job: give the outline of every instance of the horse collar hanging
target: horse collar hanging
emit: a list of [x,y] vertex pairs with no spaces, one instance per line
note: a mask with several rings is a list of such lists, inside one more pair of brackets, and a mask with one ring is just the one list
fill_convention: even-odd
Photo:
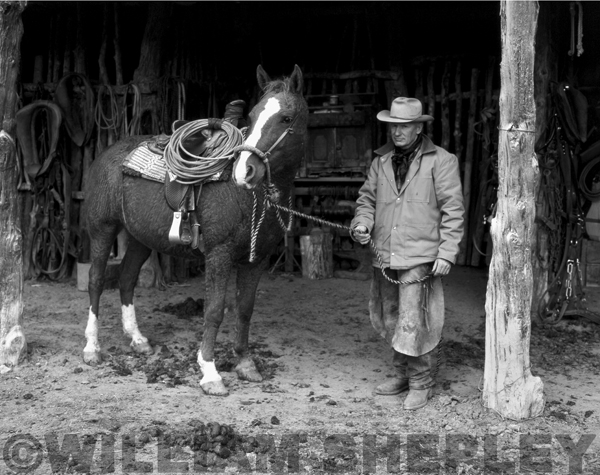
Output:
[[297,114],[293,119],[288,128],[286,128],[280,136],[266,152],[262,152],[261,150],[254,146],[244,143],[234,148],[234,152],[248,151],[258,156],[263,162],[266,168],[266,175],[267,175],[265,187],[268,198],[271,202],[276,203],[279,201],[280,196],[279,192],[275,187],[271,180],[271,175],[269,158],[272,152],[279,143],[289,134],[293,134],[294,130],[293,128],[298,116]]

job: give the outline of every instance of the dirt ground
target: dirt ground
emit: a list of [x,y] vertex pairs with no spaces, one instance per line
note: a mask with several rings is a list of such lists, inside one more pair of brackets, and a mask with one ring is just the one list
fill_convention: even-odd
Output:
[[[24,284],[24,327],[28,340],[28,358],[18,367],[0,375],[0,446],[3,450],[0,473],[163,473],[178,472],[255,473],[600,473],[600,326],[577,319],[565,320],[555,327],[534,326],[531,344],[532,374],[542,377],[546,402],[543,416],[522,422],[507,421],[482,406],[480,398],[483,384],[486,270],[456,267],[445,281],[447,315],[444,338],[444,356],[434,397],[425,408],[410,413],[402,408],[403,395],[375,396],[372,388],[392,374],[390,351],[371,328],[368,317],[368,282],[343,279],[309,280],[295,274],[265,274],[259,286],[250,343],[265,380],[261,383],[239,382],[233,370],[234,321],[229,311],[218,337],[217,365],[231,394],[226,398],[208,397],[199,389],[200,374],[195,361],[202,330],[203,276],[164,290],[136,289],[136,310],[141,331],[149,338],[156,352],[149,357],[132,354],[121,329],[118,290],[107,290],[102,297],[100,336],[105,362],[94,369],[81,361],[88,304],[87,294],[77,290],[75,279],[62,283],[30,280]],[[591,308],[600,308],[598,289],[586,289]],[[567,435],[582,449],[580,459],[564,440]],[[494,454],[505,470],[493,471]],[[289,457],[283,464],[284,449]]]

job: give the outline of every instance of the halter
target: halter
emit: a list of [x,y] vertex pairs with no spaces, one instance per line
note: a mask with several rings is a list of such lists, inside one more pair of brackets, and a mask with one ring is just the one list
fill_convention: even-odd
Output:
[[266,180],[266,187],[270,202],[279,202],[279,192],[272,183],[269,158],[274,148],[285,138],[288,133],[293,135],[294,131],[293,127],[298,117],[296,113],[289,127],[285,129],[279,137],[267,151],[263,152],[254,146],[244,143],[234,148],[232,152],[248,151],[258,156],[263,162],[266,168],[267,179]]

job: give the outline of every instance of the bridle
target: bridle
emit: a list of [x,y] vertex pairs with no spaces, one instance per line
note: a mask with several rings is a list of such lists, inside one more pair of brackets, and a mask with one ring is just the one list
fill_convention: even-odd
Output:
[[270,201],[276,203],[279,201],[279,192],[275,187],[271,180],[271,175],[269,159],[272,152],[276,147],[289,134],[294,134],[294,125],[299,115],[300,114],[296,114],[290,124],[282,133],[266,152],[264,152],[254,146],[244,143],[243,143],[232,150],[236,153],[246,151],[250,152],[258,156],[264,164],[266,168],[266,175],[267,175],[265,187]]

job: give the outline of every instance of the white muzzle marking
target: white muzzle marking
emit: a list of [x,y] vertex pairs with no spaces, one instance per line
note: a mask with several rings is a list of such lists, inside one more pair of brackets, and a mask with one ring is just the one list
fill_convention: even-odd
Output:
[[[264,127],[270,119],[281,110],[281,106],[279,102],[276,98],[272,97],[267,102],[263,111],[260,113],[252,132],[245,142],[245,144],[255,147],[258,143],[262,136]],[[246,182],[246,175],[247,161],[251,153],[247,151],[242,151],[234,171],[234,176],[236,184],[240,186],[245,184],[247,188],[250,188]]]

